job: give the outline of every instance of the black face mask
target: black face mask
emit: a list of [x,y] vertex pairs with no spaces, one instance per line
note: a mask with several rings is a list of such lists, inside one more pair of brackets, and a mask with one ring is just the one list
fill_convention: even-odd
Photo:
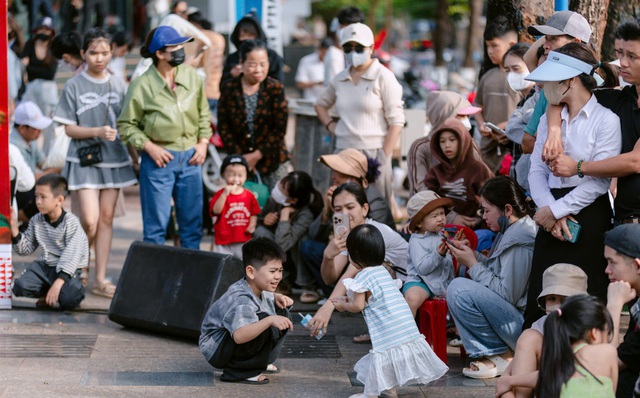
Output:
[[49,35],[44,33],[40,33],[35,36],[37,40],[46,41],[50,39],[52,37]]
[[168,62],[171,66],[176,67],[181,64],[184,63],[185,59],[185,55],[184,48],[181,48],[181,49],[171,52],[171,58]]

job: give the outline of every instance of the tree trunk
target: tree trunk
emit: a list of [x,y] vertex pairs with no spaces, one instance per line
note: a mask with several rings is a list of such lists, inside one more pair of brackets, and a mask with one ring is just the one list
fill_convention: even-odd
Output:
[[[501,15],[505,16],[508,21],[513,21],[514,27],[519,33],[519,41],[533,42],[533,38],[527,32],[527,26],[538,24],[543,24],[546,20],[553,12],[554,0],[488,0],[486,9],[487,25],[495,18]],[[486,44],[484,47],[484,62],[481,69],[480,76],[487,70],[493,67],[486,52]]]
[[629,20],[637,18],[636,11],[640,6],[640,0],[610,0],[607,23],[602,40],[601,54],[602,60],[607,61],[615,60],[617,58],[614,47],[615,33],[619,25]]
[[544,24],[550,15],[551,16],[554,12],[554,0],[529,0],[515,3],[521,17],[518,22],[519,32],[519,41],[532,43],[536,39],[527,32],[527,28],[532,25],[537,25]]
[[436,28],[434,34],[435,65],[436,66],[444,66],[445,64],[443,54],[448,42],[447,38],[449,38],[451,33],[451,23],[448,11],[449,5],[449,0],[437,0],[436,21]]
[[569,4],[569,9],[578,13],[585,17],[590,24],[593,30],[591,41],[599,59],[601,52],[602,42],[606,26],[610,0],[571,0]]
[[379,2],[379,0],[373,0],[372,3],[371,7],[369,10],[368,20],[367,25],[374,31],[376,31],[375,26],[376,28],[376,12]]
[[475,67],[475,63],[473,59],[473,54],[477,49],[482,36],[482,32],[481,28],[480,19],[482,12],[483,0],[469,0],[470,11],[469,18],[469,22],[467,42],[465,50],[464,67]]

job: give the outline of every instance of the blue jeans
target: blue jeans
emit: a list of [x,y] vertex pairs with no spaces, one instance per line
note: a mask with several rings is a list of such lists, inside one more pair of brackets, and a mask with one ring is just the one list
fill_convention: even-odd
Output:
[[174,199],[181,247],[199,249],[202,232],[202,212],[203,194],[202,187],[201,166],[187,164],[195,152],[193,148],[182,152],[170,151],[174,158],[163,168],[158,167],[149,155],[143,150],[141,156],[140,179],[140,192],[143,222],[143,234],[145,243],[164,244],[171,211],[171,198]]
[[309,239],[310,240],[302,240],[300,248],[301,256],[307,268],[315,278],[316,281],[319,287],[323,292],[326,297],[330,296],[333,290],[333,286],[326,285],[323,280],[321,274],[321,267],[324,251],[327,245],[317,241]]
[[450,314],[455,322],[466,352],[473,358],[502,354],[510,348],[515,350],[517,340],[521,333],[524,317],[522,313],[513,305],[488,288],[472,280],[464,278],[455,278],[450,284],[447,290],[446,299]]

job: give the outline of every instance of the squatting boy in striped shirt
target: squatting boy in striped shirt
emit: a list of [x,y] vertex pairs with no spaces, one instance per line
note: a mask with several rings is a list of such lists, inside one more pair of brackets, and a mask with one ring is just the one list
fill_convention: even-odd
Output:
[[16,279],[12,291],[17,296],[40,298],[37,304],[64,309],[72,309],[78,306],[84,298],[84,289],[79,279],[80,268],[88,264],[89,250],[87,237],[81,226],[79,219],[71,213],[66,213],[62,206],[68,192],[66,179],[58,174],[47,174],[38,179],[35,189],[36,203],[39,213],[32,217],[24,234],[19,232],[16,213],[12,212],[11,226],[13,241],[13,250],[19,255],[29,255],[40,246],[44,250],[39,258],[29,265],[22,275]]

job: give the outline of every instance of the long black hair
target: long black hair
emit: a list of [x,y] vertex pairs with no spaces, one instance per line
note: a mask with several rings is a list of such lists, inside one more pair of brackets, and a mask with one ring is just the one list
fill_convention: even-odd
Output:
[[297,200],[292,206],[296,209],[301,209],[307,205],[316,218],[322,210],[324,205],[322,197],[319,191],[314,188],[311,177],[305,171],[294,171],[285,176],[281,181],[283,186],[287,191],[288,197]]
[[553,311],[549,314],[544,324],[544,334],[538,379],[536,387],[536,393],[538,397],[553,398],[560,397],[560,393],[564,384],[570,379],[575,372],[577,359],[574,354],[572,345],[581,340],[586,340],[590,330],[595,329],[608,332],[610,336],[613,329],[613,323],[610,315],[603,303],[595,297],[584,294],[572,296],[566,299],[559,310]]
[[531,199],[527,197],[523,189],[511,177],[503,176],[497,176],[488,180],[480,190],[479,195],[493,205],[503,210],[507,204],[511,205],[515,216],[519,218],[528,215],[532,217],[535,213],[535,205]]
[[[149,51],[149,47],[152,41],[157,28],[154,28],[147,34],[144,45],[140,49],[140,55],[144,58],[151,58],[155,66],[157,66],[159,61],[155,53],[156,52],[152,53]],[[163,51],[165,47],[163,47],[159,50]]]

